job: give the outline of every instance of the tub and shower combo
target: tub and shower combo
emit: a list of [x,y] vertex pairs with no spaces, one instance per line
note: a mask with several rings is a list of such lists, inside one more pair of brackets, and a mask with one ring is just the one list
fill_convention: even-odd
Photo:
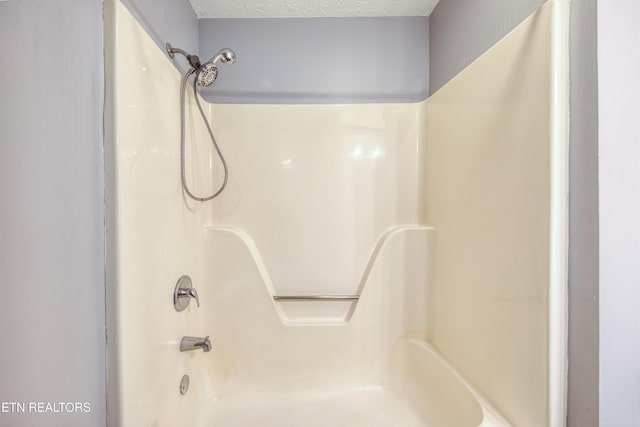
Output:
[[307,427],[510,426],[560,426],[564,424],[566,247],[566,1],[551,0],[429,98],[415,103],[302,104],[215,104],[199,99],[200,86],[213,86],[234,70],[234,46],[215,46],[213,59],[199,58],[172,45],[158,46],[120,0],[105,3],[112,32],[107,51],[108,76],[107,165],[109,320],[109,423],[124,427],[229,426]]

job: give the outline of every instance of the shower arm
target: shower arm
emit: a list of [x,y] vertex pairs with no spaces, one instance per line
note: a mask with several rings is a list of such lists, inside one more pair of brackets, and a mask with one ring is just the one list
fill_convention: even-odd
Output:
[[185,51],[179,48],[173,47],[170,43],[166,43],[165,47],[170,58],[174,58],[176,53],[183,55],[188,61],[191,66],[196,69],[200,67],[200,61],[198,56],[189,54]]
[[174,58],[176,52],[177,53],[181,54],[187,58],[192,55],[187,53],[187,52],[183,50],[178,48],[174,48],[170,43],[166,43],[166,49],[168,54],[170,58]]

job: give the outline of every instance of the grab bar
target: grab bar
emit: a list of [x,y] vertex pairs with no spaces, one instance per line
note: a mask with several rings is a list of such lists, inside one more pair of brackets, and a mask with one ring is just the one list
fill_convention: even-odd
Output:
[[305,295],[307,296],[299,295],[289,295],[285,296],[272,296],[275,301],[289,302],[300,301],[356,301],[359,299],[359,295]]

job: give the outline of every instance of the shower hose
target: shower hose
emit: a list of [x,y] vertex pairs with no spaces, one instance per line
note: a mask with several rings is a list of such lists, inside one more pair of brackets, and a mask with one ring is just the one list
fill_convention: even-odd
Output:
[[[199,100],[197,89],[197,82],[200,69],[193,68],[184,74],[181,81],[181,93],[180,97],[181,117],[181,176],[182,186],[186,194],[191,198],[197,201],[203,202],[211,200],[218,196],[224,190],[227,185],[228,179],[228,168],[226,162],[217,142]],[[224,178],[220,187],[211,195],[204,197],[199,197],[193,194],[189,189],[187,184],[185,171],[186,167],[185,142],[185,98],[187,87],[188,78],[194,73],[196,74],[193,83],[193,90],[196,103],[201,116],[205,124],[213,146],[222,164],[224,172]]]

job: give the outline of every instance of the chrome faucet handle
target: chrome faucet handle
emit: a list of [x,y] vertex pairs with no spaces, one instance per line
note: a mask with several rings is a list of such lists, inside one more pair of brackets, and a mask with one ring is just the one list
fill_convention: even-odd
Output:
[[200,307],[199,297],[197,292],[195,288],[193,288],[191,280],[188,275],[182,275],[178,280],[174,289],[173,298],[174,307],[176,311],[180,312],[186,309],[190,302],[192,298],[196,300],[197,306]]
[[199,297],[197,292],[195,288],[192,287],[187,290],[186,293],[190,298],[194,298],[196,301],[198,309],[200,306]]

